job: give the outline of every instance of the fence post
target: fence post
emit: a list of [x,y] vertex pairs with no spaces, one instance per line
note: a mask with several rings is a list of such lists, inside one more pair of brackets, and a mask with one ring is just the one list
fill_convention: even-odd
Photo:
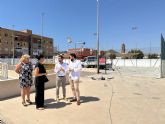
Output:
[[2,63],[2,75],[3,79],[8,79],[8,64],[6,63]]

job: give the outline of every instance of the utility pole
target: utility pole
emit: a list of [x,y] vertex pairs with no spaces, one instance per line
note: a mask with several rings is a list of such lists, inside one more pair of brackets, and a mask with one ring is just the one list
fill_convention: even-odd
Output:
[[43,20],[45,13],[42,13],[41,16],[41,52],[43,55],[43,47],[42,45],[43,41]]
[[99,0],[97,0],[97,74],[99,74]]

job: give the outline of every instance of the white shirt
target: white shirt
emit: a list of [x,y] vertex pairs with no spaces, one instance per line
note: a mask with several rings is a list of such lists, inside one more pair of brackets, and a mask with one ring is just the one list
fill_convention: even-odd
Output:
[[[67,64],[63,62],[61,65],[61,63],[57,63],[55,67],[54,72],[55,72],[57,76],[65,76],[68,69],[68,65]],[[61,70],[62,67],[64,70],[64,72],[62,71]]]
[[69,75],[69,77],[73,80],[78,80],[80,77],[80,72],[82,69],[81,62],[79,60],[75,60],[72,62],[71,60],[69,64],[69,69],[71,69],[72,70]]

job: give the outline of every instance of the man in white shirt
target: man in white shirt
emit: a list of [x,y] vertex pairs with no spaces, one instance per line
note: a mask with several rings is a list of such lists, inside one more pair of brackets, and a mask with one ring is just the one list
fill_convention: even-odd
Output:
[[56,64],[54,71],[56,74],[56,99],[58,103],[59,101],[59,92],[60,84],[62,84],[63,98],[65,101],[66,99],[66,86],[65,88],[66,84],[66,73],[68,69],[68,65],[67,64],[63,62],[63,56],[61,55],[59,55],[58,58],[59,63]]
[[70,74],[69,75],[71,88],[73,93],[73,99],[69,101],[72,102],[77,101],[77,105],[80,105],[80,95],[79,86],[80,72],[82,69],[81,63],[80,61],[76,59],[76,55],[73,53],[71,53],[70,56],[70,60],[71,60],[69,64],[69,70]]

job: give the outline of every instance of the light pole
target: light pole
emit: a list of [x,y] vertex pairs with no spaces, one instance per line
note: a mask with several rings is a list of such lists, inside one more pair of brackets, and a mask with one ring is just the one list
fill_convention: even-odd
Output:
[[76,44],[81,44],[85,45],[85,42],[79,41],[80,42],[75,42],[75,52],[76,50]]
[[42,45],[43,41],[42,43],[43,37],[43,20],[45,13],[42,13],[41,16],[41,53],[43,53],[43,47]]
[[12,63],[14,66],[14,62],[15,52],[15,48],[14,35],[14,25],[12,25],[13,30],[12,33],[12,37],[13,49],[13,58]]
[[72,43],[72,38],[71,37],[67,37],[67,41],[68,45],[67,43],[68,47],[68,51],[69,49],[69,44]]
[[[135,26],[136,27],[132,27],[132,30],[135,31],[139,28]],[[135,49],[137,50],[137,41],[135,39],[135,46],[136,48]]]
[[[79,41],[80,42],[75,42],[75,55],[76,53],[76,44],[80,44],[85,45],[85,42]],[[82,56],[82,47],[81,49],[81,58]]]
[[97,74],[99,74],[99,0],[97,0]]
[[[136,61],[136,68],[137,66],[137,55],[136,57],[137,53],[137,41],[135,39],[135,47],[134,54]],[[131,28],[133,29],[131,30],[136,31],[138,28],[136,26]],[[135,52],[136,52],[136,53],[135,54]]]

